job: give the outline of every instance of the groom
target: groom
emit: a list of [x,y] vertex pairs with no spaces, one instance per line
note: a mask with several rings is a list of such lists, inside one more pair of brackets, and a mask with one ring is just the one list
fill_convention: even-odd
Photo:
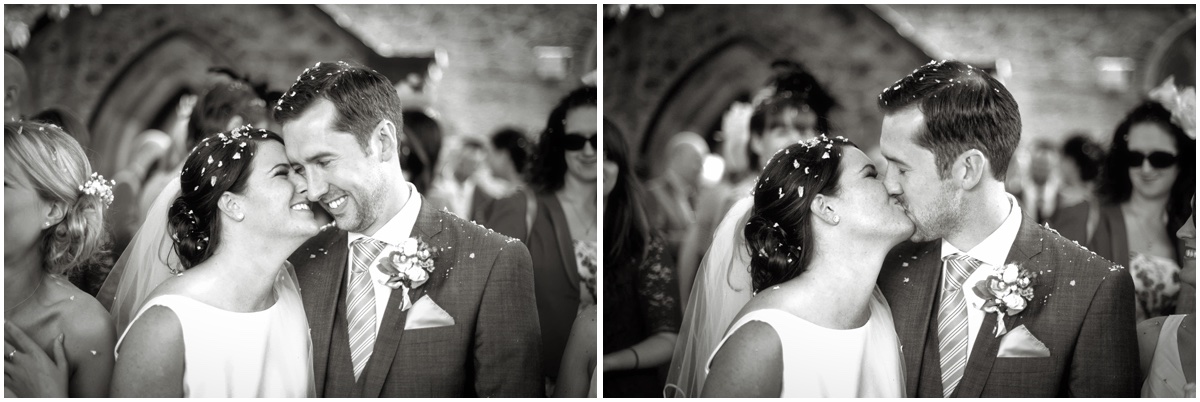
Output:
[[[892,309],[905,362],[907,397],[1137,397],[1140,389],[1139,357],[1134,314],[1134,290],[1129,272],[1027,218],[1002,183],[1011,157],[1020,139],[1021,125],[1017,104],[1006,88],[984,71],[956,61],[927,63],[882,92],[878,102],[884,114],[880,145],[888,164],[885,187],[904,204],[917,229],[910,240],[891,250],[877,281]],[[1004,298],[982,297],[1005,288],[989,278],[995,268],[1015,263],[1014,272],[1028,271],[1039,275],[1025,285],[999,274],[996,279],[1032,290],[1028,299],[1015,294]],[[1001,308],[1005,317],[984,309]]]
[[[325,397],[535,397],[543,395],[539,329],[530,256],[523,244],[431,207],[403,176],[396,145],[402,136],[400,101],[392,84],[378,72],[343,62],[325,63],[306,69],[275,107],[274,117],[282,126],[286,152],[296,171],[306,179],[308,200],[318,203],[334,217],[338,230],[328,230],[310,240],[289,259],[295,266],[311,331],[316,394]],[[382,265],[369,263],[394,251],[422,259],[421,253],[403,246],[416,241],[431,247],[432,268],[402,271],[410,276],[404,281]]]

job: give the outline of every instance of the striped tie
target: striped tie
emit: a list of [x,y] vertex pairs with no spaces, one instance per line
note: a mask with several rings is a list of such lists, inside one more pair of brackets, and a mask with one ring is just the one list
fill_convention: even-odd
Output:
[[967,255],[957,253],[944,257],[946,265],[941,303],[938,315],[938,333],[940,356],[941,376],[944,397],[950,397],[962,378],[967,360],[968,326],[965,302],[961,290],[964,281],[982,262]]
[[371,356],[376,336],[376,304],[368,266],[385,246],[381,242],[365,237],[355,240],[352,244],[354,262],[348,286],[347,300],[348,314],[349,343],[354,375],[357,381]]

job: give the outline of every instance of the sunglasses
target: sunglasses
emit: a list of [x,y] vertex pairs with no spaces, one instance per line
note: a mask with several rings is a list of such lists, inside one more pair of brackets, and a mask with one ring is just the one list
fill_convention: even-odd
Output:
[[1148,155],[1137,151],[1130,151],[1127,161],[1130,168],[1142,167],[1144,161],[1148,160],[1151,166],[1158,169],[1166,168],[1174,165],[1177,161],[1177,156],[1168,152],[1158,151],[1152,152]]
[[563,145],[566,150],[573,151],[582,150],[586,143],[590,143],[594,150],[597,146],[597,136],[595,133],[588,138],[578,134],[565,134],[563,141]]

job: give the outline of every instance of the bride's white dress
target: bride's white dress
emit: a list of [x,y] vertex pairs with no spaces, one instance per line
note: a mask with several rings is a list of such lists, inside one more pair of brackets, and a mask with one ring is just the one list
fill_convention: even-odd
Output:
[[876,286],[869,304],[871,317],[863,327],[845,330],[831,329],[819,326],[782,310],[764,309],[749,312],[734,323],[708,360],[708,365],[730,335],[748,322],[757,321],[770,325],[777,333],[782,343],[783,383],[781,397],[875,397],[898,398],[904,397],[904,377],[903,361],[890,309],[880,290]]
[[[171,309],[179,319],[184,341],[184,370],[183,383],[184,397],[313,397],[313,376],[311,368],[311,344],[308,326],[294,273],[289,264],[280,274],[273,287],[278,300],[269,309],[247,313],[226,311],[182,295],[161,295],[148,300],[137,312],[129,327],[150,307],[161,306]],[[128,327],[116,344],[119,350]]]

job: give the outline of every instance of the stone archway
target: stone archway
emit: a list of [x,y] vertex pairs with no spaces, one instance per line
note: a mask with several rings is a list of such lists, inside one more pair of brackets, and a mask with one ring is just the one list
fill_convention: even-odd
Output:
[[713,47],[679,75],[651,115],[647,130],[641,135],[640,154],[647,157],[640,165],[648,172],[658,172],[664,160],[651,155],[661,155],[672,136],[684,131],[691,131],[707,137],[711,135],[711,128],[720,124],[723,114],[732,102],[748,93],[753,94],[769,79],[771,71],[769,67],[772,60],[766,47],[747,38],[734,38]]
[[93,142],[92,147],[96,158],[96,170],[109,177],[119,171],[130,160],[134,137],[151,127],[155,120],[165,108],[172,107],[181,92],[198,93],[205,86],[208,68],[216,65],[236,67],[212,46],[198,36],[186,31],[177,31],[166,34],[152,42],[121,71],[102,94],[88,127],[94,138],[102,138],[107,140]]
[[1196,18],[1194,14],[1190,17],[1177,22],[1167,29],[1155,40],[1154,44],[1147,57],[1148,65],[1142,78],[1142,87],[1143,93],[1161,84],[1169,76],[1175,76],[1176,85],[1183,87],[1196,85]]

